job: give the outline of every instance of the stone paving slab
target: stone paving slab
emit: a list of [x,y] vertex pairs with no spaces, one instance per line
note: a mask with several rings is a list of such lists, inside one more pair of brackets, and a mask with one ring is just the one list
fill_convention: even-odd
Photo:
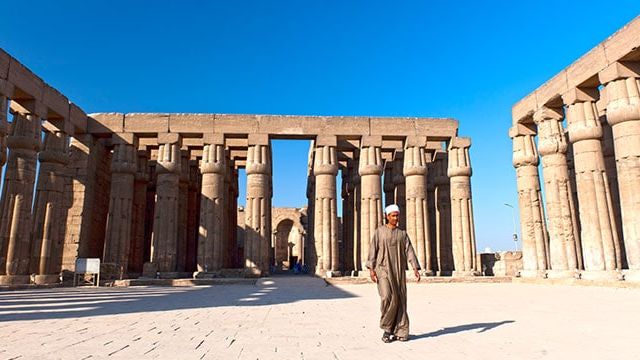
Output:
[[380,341],[381,332],[378,328],[379,304],[374,284],[350,284],[328,285],[321,279],[304,276],[281,276],[259,279],[255,285],[228,285],[181,287],[78,288],[41,289],[0,292],[0,359],[577,359],[636,359],[640,353],[640,311],[640,289],[632,289],[510,283],[410,283],[408,287],[412,339],[408,342],[385,344]]

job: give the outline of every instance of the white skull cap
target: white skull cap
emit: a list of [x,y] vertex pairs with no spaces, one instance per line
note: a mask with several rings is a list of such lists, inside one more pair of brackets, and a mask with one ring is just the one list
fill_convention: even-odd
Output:
[[399,214],[400,210],[397,204],[391,204],[385,208],[385,214],[388,215],[394,212],[398,212]]

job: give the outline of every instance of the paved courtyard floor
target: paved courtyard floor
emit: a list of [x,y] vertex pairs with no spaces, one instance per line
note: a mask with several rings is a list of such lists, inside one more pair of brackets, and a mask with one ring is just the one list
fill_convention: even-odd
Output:
[[382,344],[378,326],[379,307],[376,287],[372,284],[344,284],[327,286],[321,279],[304,276],[278,276],[259,280],[255,285],[231,285],[192,287],[69,288],[0,292],[0,359],[519,359],[640,359],[640,289],[634,289],[505,283],[499,284],[408,284],[408,291],[412,338],[407,343]]

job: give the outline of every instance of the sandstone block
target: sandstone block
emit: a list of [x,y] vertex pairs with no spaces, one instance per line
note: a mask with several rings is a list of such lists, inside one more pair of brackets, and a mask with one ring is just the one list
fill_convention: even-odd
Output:
[[276,135],[288,135],[292,136],[301,135],[307,135],[317,133],[318,129],[323,128],[325,119],[319,116],[295,116],[273,115],[262,115],[257,117],[258,125],[258,132]]
[[91,134],[102,134],[109,135],[114,132],[120,133],[124,132],[124,114],[120,113],[100,113],[96,114],[89,114],[87,120],[87,132]]
[[326,117],[324,121],[324,127],[315,131],[319,134],[334,135],[344,135],[342,136],[354,135],[358,136],[365,135],[370,135],[370,125],[368,117],[358,117],[354,116],[350,117],[344,116],[334,116],[330,117]]
[[[67,119],[69,116],[69,100],[57,90],[47,84],[44,84],[43,98],[42,102],[59,117]],[[47,118],[52,118],[51,113]]]
[[85,112],[81,109],[76,104],[70,103],[69,106],[69,122],[73,125],[74,129],[74,133],[85,133],[87,130],[87,116]]
[[253,145],[269,145],[269,135],[267,134],[249,134],[248,139],[248,143],[250,146]]
[[601,71],[598,75],[599,79],[602,84],[605,84],[612,81],[629,77],[640,77],[640,66],[638,63],[620,62],[615,62],[610,65]]
[[606,56],[610,63],[619,60],[636,48],[640,47],[640,18],[636,17],[635,19],[619,30],[612,36],[606,40],[603,43]]
[[582,85],[588,80],[591,82],[589,86],[597,87],[597,79],[594,81],[590,79],[596,74],[607,66],[607,59],[603,45],[599,45],[594,48],[581,57],[567,68],[567,85],[570,89]]
[[558,100],[561,94],[563,94],[568,91],[567,76],[567,71],[563,70],[552,78],[546,82],[535,91],[536,101],[537,106],[539,107],[551,104],[556,100]]
[[9,70],[9,65],[11,60],[11,56],[7,53],[4,50],[0,49],[0,79],[7,79]]
[[158,144],[173,144],[181,142],[181,138],[180,134],[176,133],[158,133]]
[[415,135],[422,136],[426,136],[430,139],[435,140],[447,140],[452,137],[456,136],[458,128],[458,121],[450,118],[419,118],[415,120],[415,128],[416,132]]
[[214,132],[214,114],[170,114],[169,119],[169,132],[180,133],[205,133]]
[[225,141],[224,136],[223,134],[212,134],[207,133],[203,134],[202,142],[205,144],[218,145],[224,145]]
[[228,134],[243,134],[258,133],[258,119],[257,115],[239,115],[217,114],[214,117],[214,132]]
[[9,82],[13,83],[15,87],[20,89],[24,94],[38,100],[41,100],[43,96],[44,86],[44,82],[37,76],[16,60],[12,58],[10,64],[8,76]]
[[382,117],[372,117],[370,120],[370,135],[400,136],[416,135],[415,118],[404,118]]
[[373,146],[378,147],[382,146],[382,136],[375,136],[371,135],[373,136],[363,136],[361,140],[361,147],[369,147]]
[[169,114],[132,113],[130,113],[125,115],[124,122],[124,131],[127,132],[156,133],[164,132],[163,133],[169,132]]

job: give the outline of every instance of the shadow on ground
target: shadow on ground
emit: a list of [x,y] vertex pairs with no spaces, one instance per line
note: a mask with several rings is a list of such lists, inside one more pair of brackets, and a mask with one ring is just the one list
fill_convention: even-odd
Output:
[[411,337],[412,340],[434,337],[466,331],[478,329],[477,333],[481,333],[495,328],[502,325],[513,323],[516,322],[513,320],[506,320],[504,321],[488,323],[477,323],[462,325],[451,327],[447,327],[433,332],[417,335]]
[[93,288],[87,287],[77,288],[41,289],[0,292],[0,322],[11,321],[88,317],[143,312],[166,311],[186,309],[229,306],[259,306],[290,303],[307,300],[329,300],[349,298],[356,296],[334,286],[327,286],[323,279],[304,275],[282,275],[258,279],[255,285],[223,285],[188,287],[140,287],[118,288]]

